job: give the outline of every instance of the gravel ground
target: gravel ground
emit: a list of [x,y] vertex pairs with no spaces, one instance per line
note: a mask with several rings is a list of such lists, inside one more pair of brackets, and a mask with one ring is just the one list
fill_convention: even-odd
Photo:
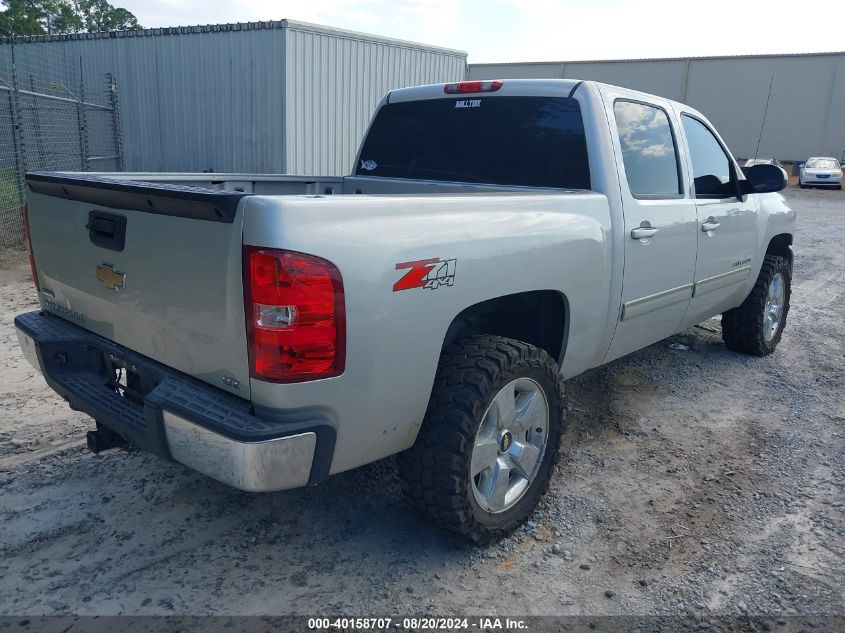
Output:
[[778,353],[763,359],[740,356],[723,348],[716,319],[569,382],[570,412],[562,458],[549,492],[529,523],[509,538],[490,548],[473,548],[420,521],[402,502],[392,459],[341,475],[314,489],[273,494],[242,493],[149,454],[114,451],[92,456],[84,447],[84,434],[93,421],[68,409],[21,357],[12,325],[13,316],[36,306],[24,254],[7,250],[0,265],[0,615],[217,614],[464,614],[679,615],[706,619],[726,615],[845,615],[845,548],[843,336],[845,193],[789,189],[786,194],[799,214],[792,310]]

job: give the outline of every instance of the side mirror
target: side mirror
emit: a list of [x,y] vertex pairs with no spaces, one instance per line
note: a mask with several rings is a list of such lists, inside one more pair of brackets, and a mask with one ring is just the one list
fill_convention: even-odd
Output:
[[763,193],[782,191],[786,185],[786,181],[783,170],[775,165],[763,164],[750,167],[746,175],[751,190],[745,193]]

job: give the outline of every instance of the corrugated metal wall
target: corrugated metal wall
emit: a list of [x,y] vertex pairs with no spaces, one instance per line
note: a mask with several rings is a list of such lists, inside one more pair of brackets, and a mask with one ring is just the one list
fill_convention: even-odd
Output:
[[22,47],[38,47],[45,50],[44,57],[55,56],[58,49],[69,64],[82,62],[87,91],[106,88],[93,82],[107,72],[114,73],[118,84],[126,170],[134,171],[200,171],[211,168],[217,171],[282,171],[284,164],[284,119],[283,115],[284,45],[281,29],[256,29],[247,31],[185,33],[109,38],[56,40],[23,44]]
[[469,65],[470,79],[513,78],[574,78],[599,81],[656,94],[686,103],[703,112],[714,124],[738,157],[754,156],[770,84],[773,78],[771,99],[758,155],[786,160],[801,160],[813,155],[832,155],[842,158],[845,153],[845,53],[826,54],[649,60]]
[[336,31],[292,25],[286,32],[286,96],[285,121],[289,136],[287,145],[287,172],[297,174],[327,174],[338,175],[348,173],[377,102],[390,90],[406,86],[462,80],[466,71],[466,58],[454,52],[432,50],[399,43],[361,39]]
[[82,64],[85,77],[99,77],[110,71],[118,81],[126,170],[133,171],[199,171],[341,175],[347,172],[374,105],[391,89],[413,84],[452,81],[464,78],[467,54],[288,21],[264,23],[159,29],[130,33],[34,38],[20,47],[42,47],[45,58],[63,58],[65,63]]

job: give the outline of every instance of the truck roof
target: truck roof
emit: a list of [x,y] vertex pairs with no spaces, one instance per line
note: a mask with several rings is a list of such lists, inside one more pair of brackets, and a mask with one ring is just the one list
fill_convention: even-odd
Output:
[[[490,96],[544,96],[569,97],[573,96],[576,88],[583,84],[610,88],[617,90],[623,90],[631,97],[648,101],[657,99],[670,102],[687,110],[696,111],[687,105],[662,96],[613,85],[590,80],[568,79],[509,79],[505,78],[496,80],[481,80],[481,82],[496,81],[502,82],[501,88],[491,92],[464,93],[465,98],[474,98]],[[453,98],[463,96],[459,93],[444,93],[444,86],[449,84],[441,83],[415,86],[393,90],[385,98],[386,103],[442,98]]]
[[[573,89],[584,82],[576,79],[501,79],[502,87],[494,92],[486,93],[465,93],[466,98],[485,96],[569,96]],[[453,98],[461,96],[460,94],[448,94],[444,92],[445,83],[439,83],[403,88],[391,91],[385,99],[389,103],[440,98]]]

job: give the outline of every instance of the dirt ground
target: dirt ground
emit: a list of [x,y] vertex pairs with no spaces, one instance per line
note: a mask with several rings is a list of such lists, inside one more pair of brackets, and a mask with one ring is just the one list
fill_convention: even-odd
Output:
[[36,306],[24,253],[7,251],[0,260],[0,615],[81,614],[344,614],[574,614],[690,615],[702,621],[721,615],[845,615],[845,494],[845,372],[842,307],[845,303],[845,193],[790,189],[785,193],[799,214],[792,306],[778,353],[760,360],[725,350],[716,319],[569,382],[570,424],[550,491],[528,524],[494,547],[474,548],[420,521],[402,502],[392,459],[341,475],[314,489],[272,494],[246,494],[146,454],[114,451],[92,456],[84,446],[84,433],[94,422],[65,406],[21,356],[12,324],[13,316]]

